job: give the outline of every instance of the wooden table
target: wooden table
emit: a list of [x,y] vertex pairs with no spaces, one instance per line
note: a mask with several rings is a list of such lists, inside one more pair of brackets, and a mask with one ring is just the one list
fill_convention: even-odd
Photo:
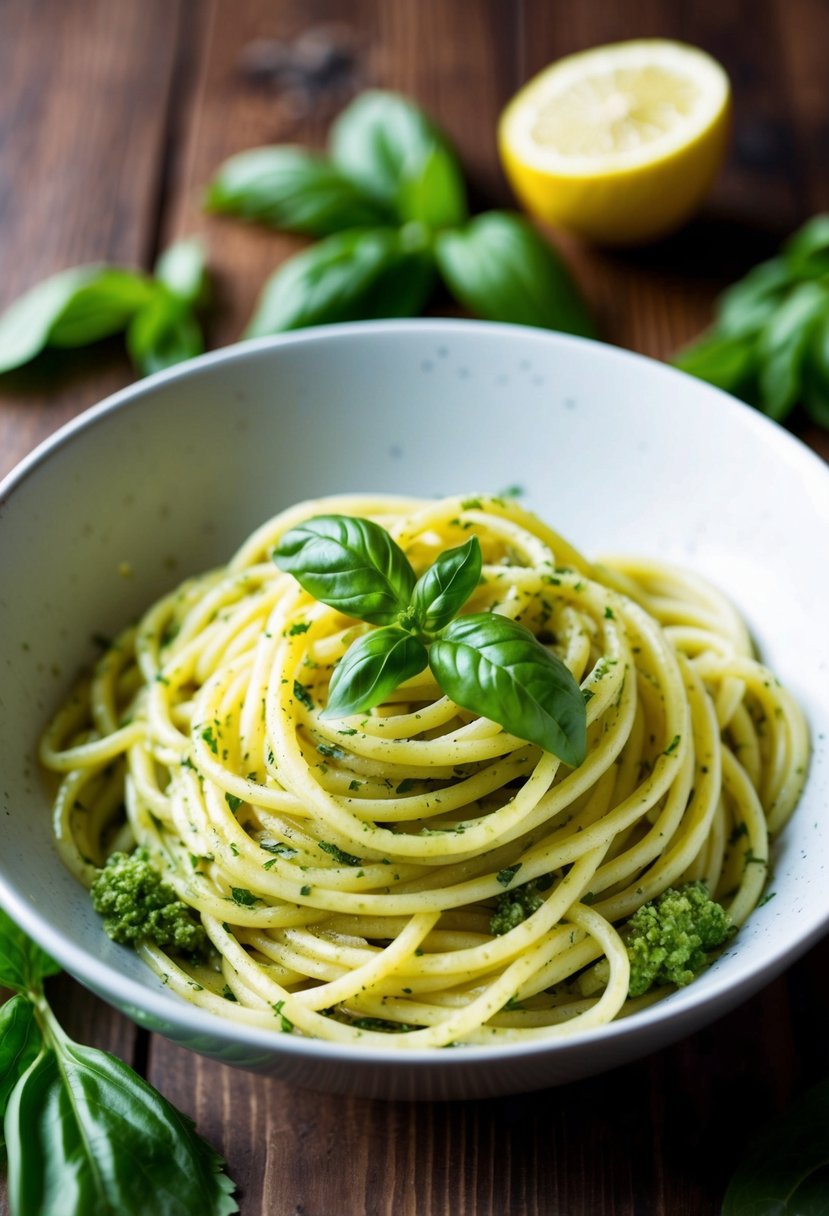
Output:
[[[684,38],[717,54],[732,77],[737,102],[731,157],[702,217],[679,236],[653,249],[622,253],[600,252],[561,241],[608,341],[664,358],[706,324],[715,293],[775,247],[805,217],[829,206],[829,4],[822,0],[334,0],[4,0],[0,4],[0,308],[45,275],[74,264],[100,260],[146,267],[174,236],[205,233],[218,289],[209,331],[212,346],[237,338],[266,271],[299,244],[291,239],[200,214],[200,190],[225,156],[268,141],[321,145],[330,119],[349,96],[369,84],[413,94],[455,137],[479,205],[503,205],[510,201],[495,154],[493,130],[502,104],[529,75],[562,53],[623,37],[657,35]],[[714,1216],[728,1177],[751,1132],[815,1077],[829,1073],[829,943],[823,943],[743,1009],[675,1047],[602,1077],[525,1097],[465,1104],[406,1105],[326,1097],[205,1061],[135,1027],[64,977],[54,982],[51,996],[71,1034],[120,1054],[186,1112],[227,1159],[245,1216],[503,1216]],[[130,372],[117,340],[90,351],[56,357],[0,381],[0,474],[68,418],[130,380]],[[800,436],[829,456],[827,437],[798,422]]]

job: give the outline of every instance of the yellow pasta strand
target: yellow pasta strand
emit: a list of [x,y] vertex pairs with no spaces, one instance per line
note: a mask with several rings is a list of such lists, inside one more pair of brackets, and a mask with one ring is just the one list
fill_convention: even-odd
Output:
[[[623,559],[592,563],[512,499],[434,500],[345,495],[295,506],[257,529],[226,566],[185,582],[118,638],[44,732],[39,758],[61,778],[54,809],[55,842],[66,865],[88,887],[111,851],[140,843],[202,921],[215,952],[211,966],[190,964],[146,943],[139,950],[146,962],[181,997],[239,1023],[348,1043],[378,1044],[396,1050],[562,1037],[636,1011],[655,998],[629,999],[624,923],[638,907],[674,884],[701,878],[739,926],[756,906],[766,880],[770,840],[790,815],[802,790],[809,758],[808,732],[798,705],[754,655],[746,628],[731,605],[699,578],[654,562]],[[367,517],[389,529],[419,574],[443,551],[477,535],[484,557],[482,581],[463,611],[501,613],[524,623],[569,666],[587,702],[588,756],[577,769],[452,704],[426,670],[369,714],[333,721],[321,718],[334,665],[366,627],[315,601],[270,560],[285,531],[322,512]],[[534,897],[513,925],[493,922],[501,897],[532,881]]]

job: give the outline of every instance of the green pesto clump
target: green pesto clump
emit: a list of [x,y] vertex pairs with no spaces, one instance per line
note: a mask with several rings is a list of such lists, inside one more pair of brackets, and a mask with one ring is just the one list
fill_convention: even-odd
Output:
[[731,922],[725,909],[711,898],[704,882],[693,881],[676,888],[670,888],[635,912],[627,924],[626,945],[630,959],[629,993],[631,997],[641,996],[654,985],[688,985],[709,963],[708,952],[724,944],[731,931]]
[[518,925],[540,908],[544,901],[541,893],[549,889],[553,881],[552,876],[546,875],[526,883],[497,897],[495,909],[490,920],[490,932],[494,935],[503,935]]
[[93,907],[104,919],[104,928],[109,937],[123,945],[145,941],[189,955],[206,955],[209,947],[207,935],[190,910],[152,864],[146,849],[138,848],[131,854],[120,852],[113,854],[99,873],[90,891]]

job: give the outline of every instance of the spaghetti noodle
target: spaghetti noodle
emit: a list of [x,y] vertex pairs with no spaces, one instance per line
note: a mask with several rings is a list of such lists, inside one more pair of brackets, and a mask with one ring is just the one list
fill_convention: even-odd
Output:
[[[177,894],[198,915],[215,950],[211,963],[191,964],[144,942],[141,956],[181,997],[236,1021],[341,1042],[376,1042],[398,1049],[553,1038],[606,1023],[658,997],[629,998],[624,924],[639,907],[675,884],[701,879],[739,926],[757,903],[766,880],[769,839],[789,817],[803,785],[809,749],[806,727],[795,701],[754,657],[747,630],[730,604],[696,577],[653,562],[616,561],[594,566],[517,502],[495,498],[427,502],[400,498],[344,496],[300,505],[276,517],[253,534],[227,566],[184,583],[117,639],[48,728],[41,745],[42,762],[62,775],[54,812],[56,844],[66,865],[88,887],[111,852],[142,844]],[[321,717],[333,668],[352,641],[368,628],[313,599],[269,557],[284,532],[323,510],[368,518],[388,529],[419,574],[441,552],[475,534],[484,553],[482,580],[464,611],[494,611],[519,620],[566,662],[587,700],[588,754],[577,769],[451,703],[425,669],[370,713],[337,720]]]

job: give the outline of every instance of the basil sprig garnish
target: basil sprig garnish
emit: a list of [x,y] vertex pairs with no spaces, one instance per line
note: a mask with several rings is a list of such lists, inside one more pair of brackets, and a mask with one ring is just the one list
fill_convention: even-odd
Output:
[[114,1055],[73,1042],[58,1023],[44,995],[43,980],[60,969],[0,909],[0,985],[16,993],[0,1010],[0,1115],[5,1115],[0,1149],[7,1157],[10,1216],[87,1216],[88,1212],[144,1216],[150,1206],[160,1216],[230,1216],[239,1209],[231,1193],[235,1189],[215,1151],[197,1135],[193,1123]]
[[354,100],[332,124],[327,156],[292,147],[262,147],[238,154],[222,165],[206,193],[207,208],[288,231],[324,238],[281,264],[266,284],[245,336],[260,336],[309,325],[349,320],[417,315],[428,305],[439,277],[451,296],[479,316],[592,335],[591,321],[560,257],[523,218],[507,212],[488,213],[470,221],[462,168],[446,137],[415,104],[394,93],[371,89]]
[[202,352],[205,346],[196,313],[206,293],[206,274],[203,251],[198,240],[180,241],[161,255],[152,276],[137,271],[104,265],[79,266],[56,274],[28,291],[0,315],[0,374],[28,363],[46,348],[72,348],[85,346],[125,331],[128,351],[137,372],[142,375],[165,368]]
[[716,301],[714,324],[702,337],[678,354],[674,361],[679,368],[736,395],[778,421],[784,421],[799,403],[813,422],[829,429],[829,215],[819,215],[808,222],[785,244],[779,256],[755,267]]
[[586,756],[586,709],[581,690],[566,665],[522,624],[494,612],[457,616],[481,580],[482,558],[479,540],[473,535],[461,546],[444,551],[418,580],[405,554],[383,527],[371,521],[341,515],[325,515],[312,518],[285,533],[272,554],[278,568],[293,575],[309,595],[349,616],[380,626],[353,642],[333,671],[324,717],[341,717],[366,712],[386,699],[401,684],[429,667],[439,686],[458,706],[494,721],[510,733],[550,751],[572,767],[580,765]]

